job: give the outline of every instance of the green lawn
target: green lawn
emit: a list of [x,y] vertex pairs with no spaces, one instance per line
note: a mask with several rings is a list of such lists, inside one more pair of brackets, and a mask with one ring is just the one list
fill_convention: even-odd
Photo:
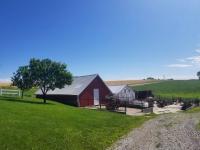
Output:
[[26,97],[30,97],[34,98],[35,96],[35,94],[37,90],[37,88],[33,88],[29,90],[24,92],[24,96]]
[[72,107],[54,102],[48,101],[48,104],[43,104],[41,100],[29,97],[23,100],[15,98],[0,97],[0,150],[29,150],[27,149],[35,150],[64,150],[62,149],[71,150],[100,150],[104,149],[108,147],[120,137],[125,134],[132,129],[138,127],[145,121],[153,117],[154,116],[133,117],[127,116],[120,114],[108,112],[106,111],[90,110],[79,108]]
[[200,81],[198,80],[190,80],[186,81],[165,81],[158,83],[150,84],[146,85],[138,86],[133,87],[133,89],[138,90],[152,90],[154,95],[158,96],[169,97],[171,98],[172,96],[175,97],[192,98],[200,98]]
[[[186,113],[196,113],[200,112],[200,107],[195,107],[185,112]],[[198,128],[200,131],[200,121],[197,126],[197,130]]]
[[195,107],[186,111],[184,112],[187,113],[196,113],[200,112],[200,107]]

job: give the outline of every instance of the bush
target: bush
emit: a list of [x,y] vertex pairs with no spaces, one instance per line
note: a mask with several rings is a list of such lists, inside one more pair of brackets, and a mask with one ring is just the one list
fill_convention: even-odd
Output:
[[184,99],[183,104],[181,109],[183,110],[186,110],[192,106],[192,104],[190,100],[185,100]]
[[106,98],[108,101],[106,105],[106,109],[110,111],[114,111],[118,110],[118,109],[120,106],[120,104],[118,100],[113,96],[109,96]]
[[195,106],[199,106],[200,100],[198,98],[194,100],[194,102]]
[[164,107],[168,105],[171,105],[177,102],[182,102],[182,99],[181,98],[177,98],[171,97],[173,98],[165,97],[159,97],[161,96],[157,97],[156,98],[155,100],[157,101],[158,107]]

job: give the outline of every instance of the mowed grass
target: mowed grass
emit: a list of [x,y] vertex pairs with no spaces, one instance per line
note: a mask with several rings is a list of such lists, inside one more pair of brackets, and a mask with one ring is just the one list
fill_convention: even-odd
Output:
[[194,98],[200,98],[200,81],[198,80],[192,80],[182,81],[178,80],[180,81],[165,81],[158,83],[151,84],[139,86],[134,86],[133,89],[138,90],[152,90],[152,91],[155,96],[160,96],[172,98],[170,97]]
[[188,110],[184,113],[196,113],[200,112],[200,107],[195,107],[193,108]]
[[[194,108],[188,110],[184,113],[200,113],[200,107],[194,107]],[[199,123],[197,125],[197,129],[199,129],[200,131],[200,120]]]
[[48,104],[43,104],[41,100],[29,97],[24,98],[24,100],[17,98],[0,97],[0,150],[23,150],[27,149],[36,150],[100,150],[105,149],[122,136],[132,129],[138,127],[147,120],[155,116],[147,116],[134,117],[126,116],[121,114],[113,113],[105,111],[94,110],[90,110],[82,108],[78,108],[72,107],[58,103],[54,102],[48,101]]

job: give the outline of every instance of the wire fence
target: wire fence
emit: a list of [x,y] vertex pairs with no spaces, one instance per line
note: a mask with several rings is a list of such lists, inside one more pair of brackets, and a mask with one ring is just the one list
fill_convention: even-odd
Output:
[[153,99],[150,99],[148,98],[140,100],[132,99],[131,100],[127,97],[120,98],[115,96],[109,96],[111,97],[107,97],[108,101],[107,105],[106,103],[106,108],[107,110],[121,113],[125,113],[125,114],[127,113],[127,109],[131,108],[135,108],[143,110],[141,111],[144,112],[153,112]]

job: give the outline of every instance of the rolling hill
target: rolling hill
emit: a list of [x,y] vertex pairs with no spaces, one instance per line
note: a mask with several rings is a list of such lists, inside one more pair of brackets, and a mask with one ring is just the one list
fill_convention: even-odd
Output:
[[192,98],[200,98],[200,81],[198,80],[178,80],[176,81],[165,81],[158,83],[151,84],[138,86],[133,86],[133,89],[138,90],[152,90],[154,95],[156,96],[171,97],[175,97]]

